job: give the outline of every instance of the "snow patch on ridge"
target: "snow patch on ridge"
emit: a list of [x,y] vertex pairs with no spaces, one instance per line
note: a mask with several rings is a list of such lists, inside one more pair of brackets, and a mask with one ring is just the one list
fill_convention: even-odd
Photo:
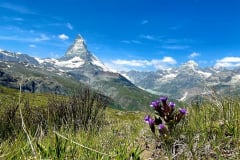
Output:
[[97,57],[93,56],[91,59],[91,62],[92,64],[102,68],[104,70],[102,71],[108,72],[112,72],[116,73],[117,72],[105,66]]
[[45,60],[37,57],[35,57],[35,58],[40,64],[45,62]]
[[197,71],[196,72],[202,75],[206,78],[210,77],[212,74],[212,73],[200,71],[199,70]]
[[178,75],[176,74],[170,73],[172,74],[168,74],[164,76],[164,78],[168,78],[172,79],[176,77]]
[[55,63],[56,66],[68,68],[79,68],[81,66],[86,62],[79,57],[73,57],[73,58],[66,61],[58,61],[58,59]]
[[133,83],[135,83],[135,81],[128,76],[128,75],[124,73],[119,73],[126,78],[128,80]]
[[45,63],[49,63],[56,66],[64,68],[78,68],[82,66],[85,62],[85,61],[81,59],[82,58],[75,56],[77,57],[74,57],[66,61],[62,61],[52,58],[45,59],[35,58],[40,64]]
[[240,83],[240,75],[234,75],[232,78],[231,82],[234,83]]
[[178,98],[178,101],[183,101],[187,98],[188,92],[185,92],[183,96],[183,98],[182,96],[179,100]]

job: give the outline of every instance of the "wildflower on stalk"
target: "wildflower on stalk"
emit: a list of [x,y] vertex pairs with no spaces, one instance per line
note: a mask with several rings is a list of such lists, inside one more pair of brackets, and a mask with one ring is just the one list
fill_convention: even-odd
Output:
[[159,128],[159,133],[165,136],[166,136],[166,134],[168,131],[165,125],[164,124],[160,124],[158,128]]
[[160,130],[163,130],[165,128],[164,124],[160,124],[159,127]]
[[168,111],[168,107],[167,102],[168,97],[164,96],[161,96],[160,99],[162,103],[163,107],[164,110],[167,111]]
[[156,109],[160,106],[160,101],[158,100],[154,100],[156,101],[152,101],[150,105],[152,107]]
[[175,103],[174,102],[170,102],[169,105],[169,107],[174,108],[175,107]]
[[184,108],[180,108],[179,111],[182,115],[186,115],[187,114],[187,110]]
[[[175,107],[176,104],[173,102],[171,102],[168,104],[169,108],[168,106],[169,110],[169,116],[171,116],[172,112],[174,111]],[[172,119],[172,117],[169,117],[170,118]]]
[[161,96],[160,99],[164,105],[167,101],[168,97],[164,96]]
[[154,124],[155,120],[153,119],[148,115],[147,116],[146,115],[144,119],[146,123],[148,123],[150,128],[153,133],[155,133],[155,128]]
[[175,120],[177,122],[178,122],[187,114],[187,110],[184,108],[180,108],[179,111],[180,112],[176,115]]

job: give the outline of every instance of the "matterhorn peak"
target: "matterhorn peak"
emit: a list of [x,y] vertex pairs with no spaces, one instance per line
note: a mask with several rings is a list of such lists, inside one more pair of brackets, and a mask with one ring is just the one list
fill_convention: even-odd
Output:
[[85,56],[90,53],[89,52],[87,49],[87,46],[84,39],[83,38],[80,34],[78,34],[73,44],[73,45],[70,46],[65,55],[66,57],[70,57],[81,56],[79,57],[84,56]]

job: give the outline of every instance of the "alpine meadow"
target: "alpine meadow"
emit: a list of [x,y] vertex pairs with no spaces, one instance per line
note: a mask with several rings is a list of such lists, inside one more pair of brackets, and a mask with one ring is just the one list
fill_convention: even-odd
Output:
[[240,24],[239,18],[240,12],[240,2],[233,0],[226,1],[186,0],[181,1],[153,0],[124,0],[106,1],[88,0],[36,1],[24,0],[20,3],[16,0],[0,0],[0,133],[0,159],[7,160],[15,159],[58,160],[72,159],[87,160],[193,160],[205,159],[210,160],[240,159],[240,65],[239,48]]

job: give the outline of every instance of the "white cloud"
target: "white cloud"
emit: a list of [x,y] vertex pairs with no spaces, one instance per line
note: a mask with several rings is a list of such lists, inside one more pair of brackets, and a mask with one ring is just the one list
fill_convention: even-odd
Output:
[[226,57],[220,60],[217,60],[217,62],[224,63],[229,63],[227,62],[232,63],[240,63],[240,57]]
[[58,34],[58,38],[62,40],[66,40],[70,38],[68,36],[64,34],[60,34],[59,36]]
[[32,44],[30,44],[29,47],[32,48],[36,48],[36,45]]
[[119,65],[123,65],[137,67],[142,67],[151,65],[151,63],[149,61],[145,60],[123,60],[117,59],[119,60],[115,60],[111,61],[113,62],[113,64]]
[[176,60],[171,57],[164,57],[162,60],[162,62],[172,64],[176,64]]
[[190,58],[194,58],[200,56],[200,54],[196,52],[194,52],[190,54],[189,57]]
[[231,68],[236,67],[240,67],[240,57],[225,57],[221,59],[216,61],[215,67],[218,67],[216,68],[221,67]]
[[140,23],[144,25],[145,24],[149,23],[149,21],[148,20],[144,20]]
[[171,57],[163,57],[163,59],[159,59],[145,60],[121,60],[123,59],[114,60],[110,63],[107,65],[116,70],[132,70],[130,69],[140,70],[148,68],[161,69],[165,69],[177,63],[175,59]]
[[66,23],[67,28],[71,30],[73,30],[73,26],[68,22],[69,23]]
[[40,37],[36,38],[35,37],[35,41],[43,41],[50,40],[50,38],[44,34],[41,34]]

